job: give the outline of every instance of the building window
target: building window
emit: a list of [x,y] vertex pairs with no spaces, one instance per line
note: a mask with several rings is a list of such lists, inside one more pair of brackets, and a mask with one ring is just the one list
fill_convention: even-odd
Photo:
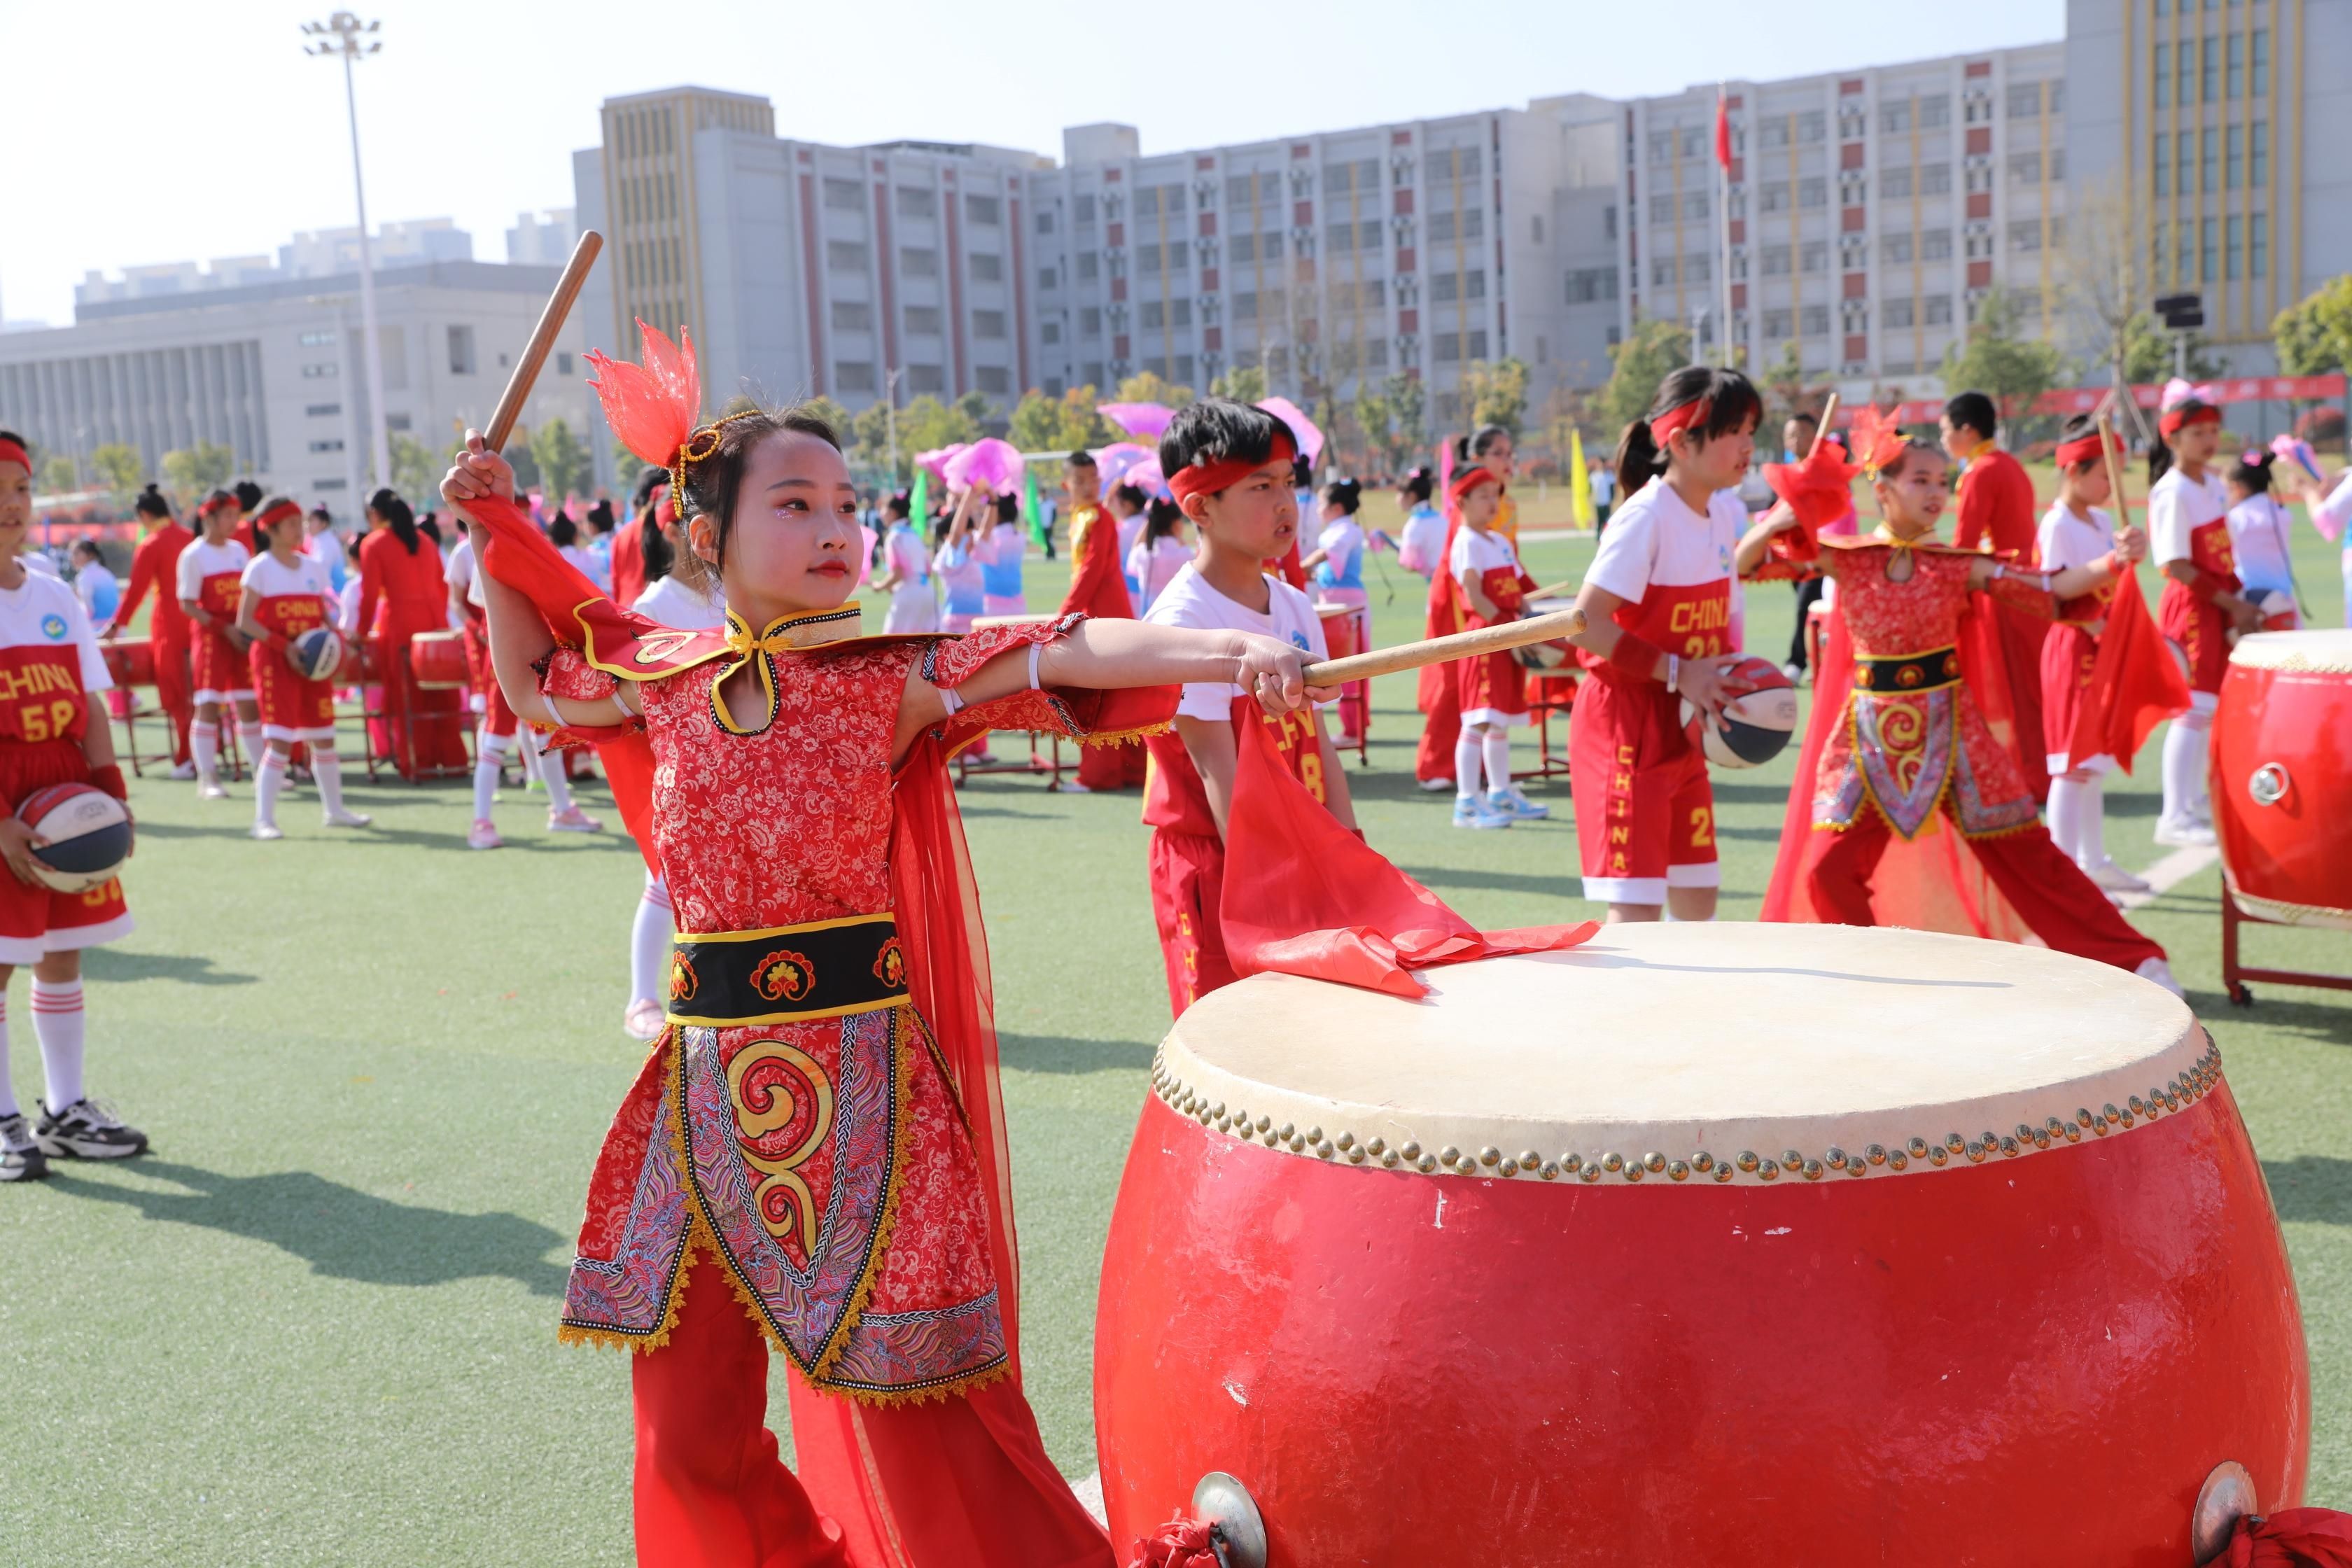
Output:
[[2250,96],[2258,100],[2266,97],[2270,89],[2269,35],[2267,29],[2258,28],[2252,32]]
[[2241,187],[2244,170],[2243,146],[2244,132],[2241,125],[2233,123],[2226,127],[2225,139],[2224,189],[2234,190]]
[[1768,339],[1785,340],[1790,336],[1793,320],[1791,310],[1776,308],[1764,310],[1761,317],[1763,333]]
[[1788,146],[1790,138],[1789,121],[1784,118],[1762,119],[1759,124],[1759,147],[1775,149]]
[[1045,379],[1044,391],[1048,398],[1057,400],[1064,396],[1067,389],[1067,384],[1063,377],[1056,375],[1049,375]]
[[845,393],[856,394],[873,394],[877,389],[876,366],[870,362],[856,362],[839,361],[835,364],[835,377],[837,389]]
[[326,417],[341,416],[341,403],[310,404],[305,407],[306,416],[311,417]]
[[343,489],[347,488],[345,479],[321,479],[313,481],[312,489],[322,491]]
[[2267,216],[2266,213],[2257,212],[2249,216],[2249,276],[2258,279],[2267,279],[2270,270]]
[[901,247],[899,254],[899,268],[904,276],[917,278],[936,278],[939,273],[939,252],[935,249],[925,247]]
[[1083,194],[1076,196],[1074,200],[1075,221],[1081,226],[1090,226],[1096,222],[1096,197],[1090,194]]
[[1008,370],[1004,366],[982,365],[974,368],[974,384],[980,392],[1002,395],[1009,393],[1010,378]]
[[1772,213],[1787,210],[1791,188],[1785,181],[1760,185],[1758,192],[1759,212]]
[[863,185],[856,180],[828,177],[824,180],[824,205],[830,210],[862,211],[865,204]]
[[1002,224],[1002,198],[996,195],[970,194],[965,196],[965,214],[968,220],[976,225],[994,226]]
[[1881,193],[1883,197],[1893,199],[1904,199],[1912,196],[1913,170],[1906,166],[1884,168],[1881,177]]
[[1826,132],[1825,115],[1823,111],[1816,110],[1798,114],[1795,118],[1797,140],[1801,142],[1818,142],[1824,139]]
[[1034,222],[1035,233],[1041,236],[1052,235],[1055,231],[1055,214],[1051,208],[1041,208],[1035,214]]
[[2158,42],[2153,47],[2152,106],[2158,108],[2168,107],[2170,99],[2171,47],[2168,43]]
[[1883,105],[1881,110],[1881,129],[1886,134],[1900,134],[1907,132],[1911,127],[1911,104],[1907,100],[1889,102]]
[[1051,345],[1060,343],[1062,334],[1060,322],[1048,321],[1041,323],[1041,340],[1045,344]]
[[1949,295],[1929,296],[1925,302],[1924,317],[1927,325],[1949,325],[1953,319],[1952,300]]
[[[1428,238],[1432,243],[1451,242],[1456,238],[1456,216],[1453,211],[1433,212],[1428,220]],[[1460,237],[1465,240],[1476,240],[1483,237],[1483,209],[1474,207],[1461,213],[1459,225]],[[1655,219],[1655,206],[1654,201],[1654,221],[1671,221],[1671,205],[1665,219]]]
[[1801,308],[1801,335],[1807,337],[1820,337],[1827,335],[1829,329],[1829,313],[1827,305],[1808,305]]
[[1972,229],[1964,237],[1963,248],[1966,259],[1976,260],[1991,258],[1995,249],[1994,237],[1986,229]]
[[2269,178],[2268,122],[2256,121],[2249,128],[2249,185],[2256,190],[2267,185]]
[[2200,224],[2200,280],[2209,283],[2220,279],[2220,224],[2214,217],[2204,217]]
[[2175,142],[2175,194],[2185,195],[2191,193],[2195,156],[2194,132],[2184,131],[2178,133]]
[[940,308],[934,306],[908,305],[905,310],[904,316],[906,331],[910,334],[926,335],[938,335],[941,332],[942,318]]
[[1767,277],[1786,276],[1790,270],[1792,253],[1788,246],[1761,247],[1758,252],[1760,274]]
[[320,363],[307,363],[302,368],[301,374],[306,379],[320,379],[335,377],[338,374],[338,366],[332,362]]
[[2038,82],[2011,84],[2007,91],[2007,109],[2009,117],[2012,119],[2037,117],[2042,110],[2042,84]]
[[1100,338],[1102,331],[1102,310],[1097,307],[1085,307],[1079,311],[1081,333],[1088,339]]
[[1087,362],[1083,367],[1084,384],[1090,390],[1104,387],[1107,382],[1106,367],[1103,362]]
[[2200,100],[2209,103],[2217,101],[2221,99],[2221,55],[2219,38],[2208,36],[2200,44]]
[[971,277],[978,281],[1001,281],[1003,275],[1003,262],[1001,255],[982,252],[971,254],[969,258]]
[[339,452],[344,450],[344,442],[338,438],[328,438],[310,441],[308,449],[314,454]]
[[302,346],[310,347],[330,346],[335,342],[335,335],[332,331],[314,330],[300,334],[299,340]]
[[1920,253],[1923,260],[1948,260],[1952,255],[1951,231],[1948,228],[1925,230],[1921,236]]
[[1921,166],[1918,182],[1920,195],[1927,196],[1948,195],[1951,187],[1951,166],[1948,163],[1934,163]]
[[918,395],[925,393],[938,394],[944,390],[944,377],[941,366],[935,364],[911,364],[907,369],[909,392]]
[[2159,132],[2153,136],[2153,188],[2159,195],[2168,190],[2172,179],[2170,150],[2173,138],[2168,133]]
[[1079,254],[1076,258],[1078,278],[1082,280],[1096,280],[1099,272],[1099,258],[1097,253],[1089,251]]
[[1800,253],[1801,270],[1805,273],[1822,273],[1828,271],[1828,246],[1826,241],[1812,241],[1802,244]]
[[[1684,281],[1688,284],[1702,284],[1712,280],[1712,258],[1702,254],[1685,256],[1681,258]],[[1472,274],[1473,278],[1483,281],[1483,274]]]
[[1993,118],[1991,101],[1988,91],[1976,93],[1964,99],[1964,122],[1969,125],[1988,124]]
[[556,353],[555,359],[559,376],[571,376],[573,373],[572,356],[569,352]]
[[1922,130],[1937,129],[1949,126],[1949,96],[1941,94],[1922,97],[1918,101],[1918,122]]
[[1889,328],[1909,328],[1914,322],[1914,301],[1911,298],[1886,299],[1883,301],[1882,313],[1883,324]]
[[895,188],[894,198],[897,214],[902,218],[930,219],[937,216],[937,193],[930,189],[900,185]]
[[1134,212],[1137,219],[1181,216],[1185,210],[1184,187],[1177,183],[1160,185],[1139,187],[1134,194]]
[[2012,153],[2009,160],[2009,174],[2011,184],[2041,184],[2042,178],[2042,154],[2039,150]]
[[1570,304],[1614,300],[1618,293],[1618,269],[1612,266],[1574,270],[1567,274],[1567,302]]
[[863,242],[831,240],[826,243],[827,268],[832,272],[864,273],[868,268],[868,248]]
[[872,326],[872,310],[870,304],[863,301],[835,300],[830,306],[831,327],[836,331],[869,331]]
[[2042,229],[2038,219],[2011,222],[2009,227],[2010,250],[2019,253],[2037,253],[2042,247]]
[[2230,281],[2237,280],[2242,277],[2242,221],[2240,216],[2232,215],[2227,217],[2224,253],[2225,279]]
[[2219,128],[2209,126],[2201,130],[2200,168],[2200,189],[2210,192],[2219,189],[2220,161],[2219,157],[2220,141]]
[[1886,262],[1894,264],[1908,264],[1913,258],[1913,237],[1909,233],[1898,232],[1884,235],[1882,244],[1884,258]]
[[2245,81],[2244,51],[2245,34],[2231,32],[2226,36],[2226,97],[2233,101],[2242,97]]
[[1822,177],[1809,177],[1799,181],[1799,205],[1802,208],[1822,207],[1826,205],[1826,180]]
[[470,326],[452,325],[446,331],[449,373],[454,375],[473,375],[478,368],[474,331]]
[[997,310],[975,310],[972,314],[974,338],[982,340],[1003,340],[1006,335],[1006,313]]

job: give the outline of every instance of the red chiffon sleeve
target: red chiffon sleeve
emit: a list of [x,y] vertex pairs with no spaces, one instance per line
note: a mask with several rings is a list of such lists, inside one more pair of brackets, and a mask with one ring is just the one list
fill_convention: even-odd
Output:
[[[993,730],[1029,731],[1060,734],[1090,744],[1110,744],[1139,740],[1171,727],[1181,689],[1171,685],[1104,690],[1067,687],[1022,690],[959,710],[941,731],[950,755]],[[944,690],[961,685],[995,659],[1064,637],[1087,617],[1071,613],[1049,621],[987,627],[961,637],[932,642],[916,667],[919,678]]]

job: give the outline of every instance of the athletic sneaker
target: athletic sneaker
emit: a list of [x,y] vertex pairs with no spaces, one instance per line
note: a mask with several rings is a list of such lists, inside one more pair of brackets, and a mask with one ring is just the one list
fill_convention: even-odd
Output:
[[602,831],[604,826],[601,821],[587,815],[575,805],[562,813],[551,811],[548,819],[548,830],[557,832],[594,833]]
[[275,823],[257,822],[249,831],[249,836],[256,840],[271,841],[281,839],[284,836],[282,830]]
[[1496,809],[1491,803],[1492,797],[1456,795],[1453,816],[1453,826],[1483,830],[1510,827],[1514,819],[1508,811]]
[[50,1158],[112,1159],[131,1157],[146,1152],[150,1144],[146,1134],[126,1125],[99,1102],[84,1098],[58,1113],[43,1112],[35,1135],[40,1150]]
[[1451,777],[1440,777],[1418,781],[1418,787],[1423,791],[1428,793],[1444,793],[1454,791],[1456,782]]
[[962,759],[972,765],[984,767],[995,764],[999,759],[991,752],[981,748],[974,748],[962,753]]
[[2124,893],[2145,893],[2153,889],[2150,883],[2122,868],[2110,858],[2104,858],[2083,868],[2094,884],[2105,890]]
[[352,812],[346,810],[323,812],[323,823],[325,826],[359,828],[370,826],[373,820],[371,815]]
[[638,1042],[649,1042],[659,1035],[666,1023],[665,1010],[659,1002],[639,998],[632,1001],[625,1013],[624,1031]]
[[186,781],[194,779],[197,775],[196,770],[193,761],[177,764],[167,776],[173,781]]
[[26,1118],[19,1112],[0,1119],[0,1183],[45,1179],[49,1173],[47,1158],[29,1129]]
[[1055,786],[1060,793],[1082,795],[1089,795],[1095,792],[1091,788],[1073,779],[1060,784]]
[[2185,1000],[2185,992],[2172,973],[2166,960],[2159,957],[2146,960],[2134,971],[2139,977],[2149,980]]
[[1489,810],[1520,821],[1544,820],[1549,816],[1549,805],[1531,801],[1517,785],[1513,785],[1507,788],[1489,792],[1486,797],[1486,803]]
[[1791,660],[1781,667],[1783,675],[1792,686],[1802,685],[1805,669],[1801,665]]
[[489,819],[475,819],[468,831],[467,839],[468,849],[480,850],[495,849],[503,847],[503,841]]
[[228,799],[228,791],[215,780],[200,781],[198,792],[199,799]]
[[2153,834],[2155,843],[2175,847],[2209,847],[2216,844],[2216,837],[2211,826],[2194,821],[2161,816]]

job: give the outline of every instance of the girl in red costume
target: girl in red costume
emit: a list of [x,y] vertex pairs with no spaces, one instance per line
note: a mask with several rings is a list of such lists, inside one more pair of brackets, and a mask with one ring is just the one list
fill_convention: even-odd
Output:
[[1742,688],[1726,684],[1720,668],[1738,655],[1730,638],[1734,551],[1763,537],[1761,522],[1748,530],[1746,509],[1733,491],[1749,467],[1762,402],[1752,384],[1737,372],[1690,365],[1664,379],[1649,417],[1626,427],[1615,460],[1623,503],[1613,514],[1577,599],[1588,626],[1578,640],[1593,676],[1578,693],[1571,731],[1571,779],[1585,898],[1608,903],[1611,921],[1713,918],[1720,874],[1714,836],[1711,788],[1687,704],[1711,721]]
[[362,635],[375,639],[383,683],[384,716],[369,723],[376,755],[392,761],[402,775],[413,780],[426,773],[463,769],[467,760],[461,728],[462,710],[456,691],[418,688],[410,668],[409,643],[415,635],[447,627],[446,586],[439,552],[422,537],[408,504],[388,487],[372,495],[365,513],[372,529],[361,545],[362,595],[360,616]]
[[[1416,755],[1416,776],[1422,789],[1433,794],[1456,786],[1456,758],[1462,724],[1458,673],[1454,663],[1425,665],[1418,675],[1417,704],[1425,720]],[[1442,547],[1432,563],[1423,637],[1433,638],[1461,631],[1460,609],[1448,569],[1460,516],[1449,494],[1446,505],[1446,526]],[[1456,443],[1454,453],[1457,481],[1472,465],[1483,467],[1501,484],[1507,484],[1514,456],[1511,437],[1501,426],[1489,425]],[[1507,503],[1496,516],[1506,540],[1516,541],[1515,526],[1505,526],[1509,510]]]
[[[1453,826],[1475,829],[1507,828],[1515,821],[1548,818],[1549,807],[1532,802],[1512,782],[1509,766],[1509,730],[1528,721],[1525,668],[1511,651],[1454,661],[1461,731],[1454,756],[1456,789]],[[1475,630],[1519,619],[1525,595],[1538,585],[1522,569],[1510,542],[1496,526],[1503,485],[1486,466],[1472,465],[1456,477],[1450,493],[1458,520],[1446,563],[1446,577],[1455,598],[1457,624],[1465,630]],[[1487,788],[1480,793],[1481,772]]]
[[191,669],[191,624],[179,601],[176,571],[178,557],[194,539],[194,533],[173,520],[167,500],[150,483],[133,504],[140,521],[149,531],[133,553],[130,578],[113,619],[114,636],[129,628],[138,609],[152,592],[156,599],[147,631],[154,656],[158,707],[165,713],[173,736],[173,779],[194,778],[195,772],[190,751],[190,729],[194,710]]
[[2171,721],[2162,752],[2163,807],[2154,834],[2157,843],[2180,846],[2214,844],[2205,775],[2210,732],[2233,635],[2260,629],[2261,614],[2242,592],[2228,526],[2229,501],[2222,479],[2211,465],[2221,436],[2221,413],[2176,383],[2168,386],[2158,425],[2163,442],[2152,456],[2148,532],[2154,558],[2167,578],[2158,603],[2159,627],[2185,663],[2191,690],[2191,710]]
[[[729,614],[724,631],[666,631],[590,594],[511,503],[511,471],[473,437],[443,489],[482,530],[494,663],[523,720],[589,736],[642,725],[664,782],[649,809],[678,921],[667,1027],[612,1127],[594,1175],[564,1310],[564,1337],[630,1347],[637,1424],[635,1510],[641,1563],[908,1565],[912,1568],[1110,1568],[1113,1551],[1047,1458],[1018,1380],[1017,1276],[984,948],[946,763],[951,750],[995,726],[1081,733],[1125,717],[1166,720],[1179,682],[1234,682],[1275,712],[1304,707],[1303,653],[1275,638],[1074,617],[946,637],[856,637],[857,498],[833,430],[808,414],[751,412],[695,428],[692,352],[647,332],[648,372],[592,356],[609,421],[639,455],[670,458],[691,549],[718,573]],[[764,1422],[770,1346],[789,1357],[799,1476],[783,1468]]]
[[[1073,581],[1059,610],[1064,616],[1078,613],[1094,618],[1134,618],[1134,609],[1127,590],[1116,518],[1101,504],[1099,468],[1091,454],[1082,449],[1071,451],[1066,462],[1064,487],[1068,505]],[[1145,784],[1149,755],[1140,745],[1090,745],[1084,750],[1075,781],[1059,786],[1080,793],[1125,789]]]
[[[1868,537],[1822,536],[1816,569],[1836,584],[1837,611],[1817,679],[1815,702],[1763,911],[1764,919],[1863,925],[1895,923],[1952,929],[1948,912],[1959,905],[1976,934],[2021,937],[2021,925],[2053,948],[2127,969],[2179,993],[2160,948],[2129,926],[2043,828],[2012,749],[1999,630],[1983,600],[2053,615],[2054,595],[2072,599],[2112,582],[2137,546],[2126,538],[2099,563],[2042,575],[1932,540],[1948,499],[1946,456],[1934,446],[1873,430],[1866,416],[1855,429],[1857,458],[1872,472],[1883,524]],[[1765,555],[1765,539],[1752,535],[1739,549],[1739,569],[1754,574]],[[1759,528],[1764,535],[1797,527],[1793,513],[1779,508]]]
[[347,810],[343,801],[331,680],[307,679],[291,662],[292,645],[303,633],[332,626],[334,595],[326,568],[300,552],[302,512],[294,500],[278,496],[263,504],[254,520],[254,531],[267,548],[243,570],[237,626],[247,641],[250,675],[262,721],[265,752],[257,761],[255,839],[282,839],[275,808],[287,781],[293,744],[305,743],[328,826],[367,826],[370,816]]

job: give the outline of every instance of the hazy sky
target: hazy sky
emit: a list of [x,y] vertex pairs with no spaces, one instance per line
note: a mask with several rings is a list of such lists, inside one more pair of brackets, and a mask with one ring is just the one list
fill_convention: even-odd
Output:
[[[371,220],[449,216],[474,234],[478,258],[504,259],[503,231],[520,210],[572,204],[570,153],[595,142],[604,98],[688,82],[769,96],[782,135],[851,143],[898,138],[991,142],[1058,154],[1062,126],[1109,119],[1138,124],[1147,152],[1520,104],[1531,97],[1579,90],[1625,96],[1673,90],[1734,72],[1761,79],[2054,39],[2063,33],[2063,0],[1982,0],[1960,7],[1677,0],[1646,5],[1582,0],[1489,0],[1481,6],[1405,0],[1297,0],[1266,9],[1020,0],[994,5],[911,0],[834,3],[392,0],[358,14],[383,21],[383,53],[358,68]],[[350,225],[354,216],[340,65],[302,56],[299,24],[328,14],[260,0],[121,0],[89,11],[51,0],[0,0],[0,137],[11,200],[0,226],[0,314],[68,322],[74,284],[89,269],[272,251],[294,231]],[[1240,15],[1263,27],[1239,47],[1207,17]]]

